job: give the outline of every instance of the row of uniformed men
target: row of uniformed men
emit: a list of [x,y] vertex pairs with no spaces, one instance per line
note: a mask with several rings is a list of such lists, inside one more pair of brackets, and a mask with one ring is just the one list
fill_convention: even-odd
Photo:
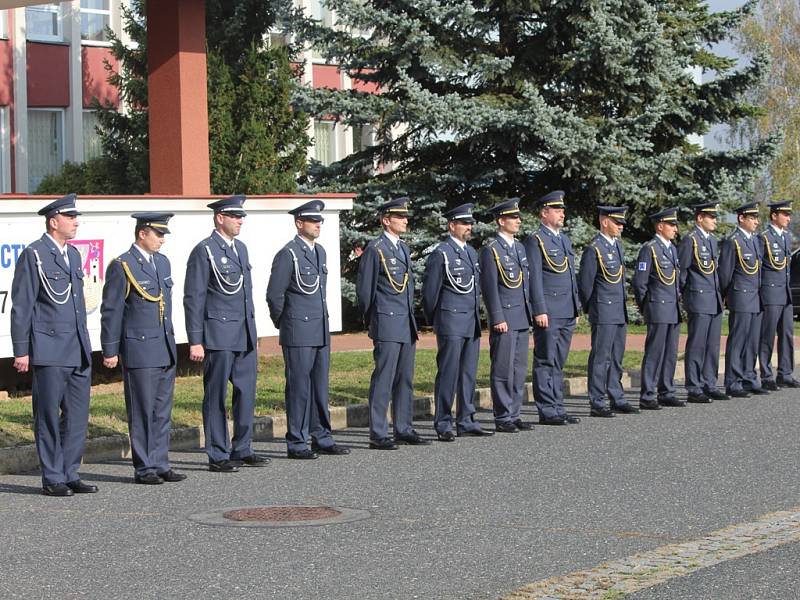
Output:
[[[520,418],[527,361],[529,323],[535,325],[534,393],[542,424],[577,423],[563,408],[561,374],[580,304],[592,322],[593,346],[589,364],[591,415],[605,416],[637,410],[624,401],[620,383],[625,321],[625,288],[621,246],[616,239],[624,224],[624,209],[600,207],[601,231],[584,257],[578,285],[571,243],[560,230],[564,219],[563,192],[554,192],[539,200],[541,227],[521,244],[513,239],[521,222],[516,198],[494,207],[498,233],[477,255],[470,245],[473,205],[463,205],[447,213],[449,236],[429,257],[423,288],[425,314],[438,336],[435,427],[440,441],[453,441],[452,399],[458,399],[455,429],[459,435],[492,435],[475,423],[472,403],[480,335],[479,299],[482,290],[491,326],[492,394],[497,431],[510,432],[532,428]],[[17,370],[33,368],[34,420],[45,493],[55,495],[97,491],[79,480],[78,471],[88,417],[89,347],[82,296],[80,255],[66,243],[77,231],[75,196],[70,194],[40,210],[47,220],[47,234],[29,246],[18,265],[13,286],[12,333]],[[214,210],[215,232],[196,246],[188,260],[184,301],[191,360],[204,361],[204,425],[210,470],[234,473],[241,465],[262,466],[269,461],[251,451],[256,368],[256,338],[248,250],[236,238],[241,230],[244,196],[233,196],[208,205]],[[167,452],[176,358],[172,323],[169,261],[159,252],[171,213],[137,213],[136,243],[108,267],[101,311],[104,364],[113,368],[122,357],[126,403],[137,483],[152,484],[185,478],[170,468]],[[326,262],[324,249],[317,243],[324,205],[315,200],[292,211],[298,235],[275,256],[267,294],[270,314],[279,331],[286,367],[287,446],[290,458],[316,458],[318,453],[347,454],[331,437],[327,398],[330,335],[325,304]],[[400,239],[407,226],[407,199],[387,202],[380,210],[384,234],[369,244],[361,260],[356,290],[375,345],[375,366],[370,387],[370,447],[395,450],[398,443],[427,444],[413,429],[412,382],[416,325],[413,312],[413,279],[409,249]],[[645,249],[634,281],[643,301],[663,304],[656,286],[674,276],[676,267],[650,261]],[[695,251],[698,268],[716,268],[716,255],[710,244]],[[234,440],[229,440],[226,424],[226,386],[233,383]],[[654,340],[662,339],[655,311],[644,310]],[[706,204],[698,210],[698,230],[704,231],[700,220],[717,211]],[[668,211],[655,216],[656,229],[675,220]],[[701,368],[714,356],[713,348],[699,351]],[[788,241],[782,252],[772,253],[774,264],[787,261]],[[392,402],[394,436],[389,436],[386,412]],[[671,402],[660,382],[656,381],[660,401]],[[662,378],[669,370],[669,361],[657,360]],[[647,403],[647,377],[643,377],[642,406]],[[649,274],[657,275],[652,295],[648,293]],[[782,367],[777,376],[794,382]]]

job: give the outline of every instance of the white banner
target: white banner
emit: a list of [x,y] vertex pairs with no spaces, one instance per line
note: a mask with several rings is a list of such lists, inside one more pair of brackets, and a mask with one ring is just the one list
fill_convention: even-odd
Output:
[[[88,323],[93,351],[100,350],[100,306],[105,271],[110,261],[128,249],[133,242],[135,221],[129,215],[134,212],[159,211],[176,213],[169,223],[170,232],[161,251],[171,262],[173,281],[173,318],[177,343],[186,343],[183,307],[183,284],[188,256],[195,245],[213,231],[213,213],[205,205],[220,197],[197,199],[178,197],[159,198],[146,196],[131,198],[107,197],[78,197],[77,207],[83,214],[78,217],[80,225],[75,239],[70,241],[81,253],[83,260]],[[266,290],[273,256],[295,235],[294,218],[287,211],[308,201],[311,197],[248,197],[244,206],[247,213],[239,239],[247,245],[252,266],[253,291],[258,337],[273,336],[278,333],[269,318],[266,300]],[[16,260],[27,245],[43,235],[45,219],[35,213],[53,199],[38,197],[0,197],[0,357],[11,357],[13,353],[10,334],[11,289]],[[341,331],[341,281],[339,251],[339,212],[353,207],[351,195],[313,196],[325,201],[324,222],[319,241],[327,250],[328,270],[327,300],[331,331]]]

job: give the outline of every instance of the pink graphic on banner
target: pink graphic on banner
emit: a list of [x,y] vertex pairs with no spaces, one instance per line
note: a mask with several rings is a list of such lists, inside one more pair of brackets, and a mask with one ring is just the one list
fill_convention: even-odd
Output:
[[68,242],[80,251],[84,275],[84,293],[87,313],[91,313],[98,308],[101,302],[104,277],[104,240],[72,240]]

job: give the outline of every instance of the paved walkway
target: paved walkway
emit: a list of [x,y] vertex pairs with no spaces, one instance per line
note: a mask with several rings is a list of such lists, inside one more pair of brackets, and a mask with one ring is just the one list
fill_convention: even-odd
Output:
[[[201,451],[173,453],[174,466],[190,475],[185,482],[152,487],[134,485],[129,461],[116,461],[84,465],[82,477],[101,486],[100,494],[60,499],[40,496],[38,473],[0,476],[0,598],[228,599],[232,598],[299,599],[487,599],[507,596],[530,585],[611,564],[611,574],[630,568],[629,557],[639,557],[646,568],[655,550],[683,543],[687,552],[733,525],[756,523],[722,539],[717,547],[730,552],[753,546],[752,529],[791,536],[800,499],[799,454],[800,393],[791,389],[767,396],[604,419],[588,419],[586,398],[569,399],[569,411],[584,418],[580,424],[562,428],[537,426],[534,431],[382,452],[367,450],[367,431],[355,428],[337,432],[338,441],[354,449],[349,457],[322,457],[315,461],[286,461],[283,442],[258,442],[257,449],[274,457],[271,466],[228,475],[207,472]],[[800,555],[798,544],[789,542],[739,559],[705,563],[697,556],[686,562],[699,567],[684,579],[676,572],[641,598],[671,598],[670,589],[678,589],[682,598],[757,597],[770,587],[765,569],[796,574]],[[368,511],[366,520],[314,527],[267,529],[212,527],[192,521],[190,516],[212,510],[264,504],[321,504]],[[796,598],[796,587],[781,579],[772,597]],[[735,565],[748,575],[735,578],[735,596],[726,582]],[[417,431],[432,437],[430,421],[418,421]],[[571,598],[620,596],[590,594],[582,587]],[[526,418],[532,418],[533,407],[525,406]],[[489,426],[490,413],[479,413]]]

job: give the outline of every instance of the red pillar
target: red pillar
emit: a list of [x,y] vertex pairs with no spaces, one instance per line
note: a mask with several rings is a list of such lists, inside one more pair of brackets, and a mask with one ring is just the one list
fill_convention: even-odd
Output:
[[205,22],[205,0],[159,0],[147,2],[147,31],[150,162],[150,193],[155,194],[206,195],[210,193]]

